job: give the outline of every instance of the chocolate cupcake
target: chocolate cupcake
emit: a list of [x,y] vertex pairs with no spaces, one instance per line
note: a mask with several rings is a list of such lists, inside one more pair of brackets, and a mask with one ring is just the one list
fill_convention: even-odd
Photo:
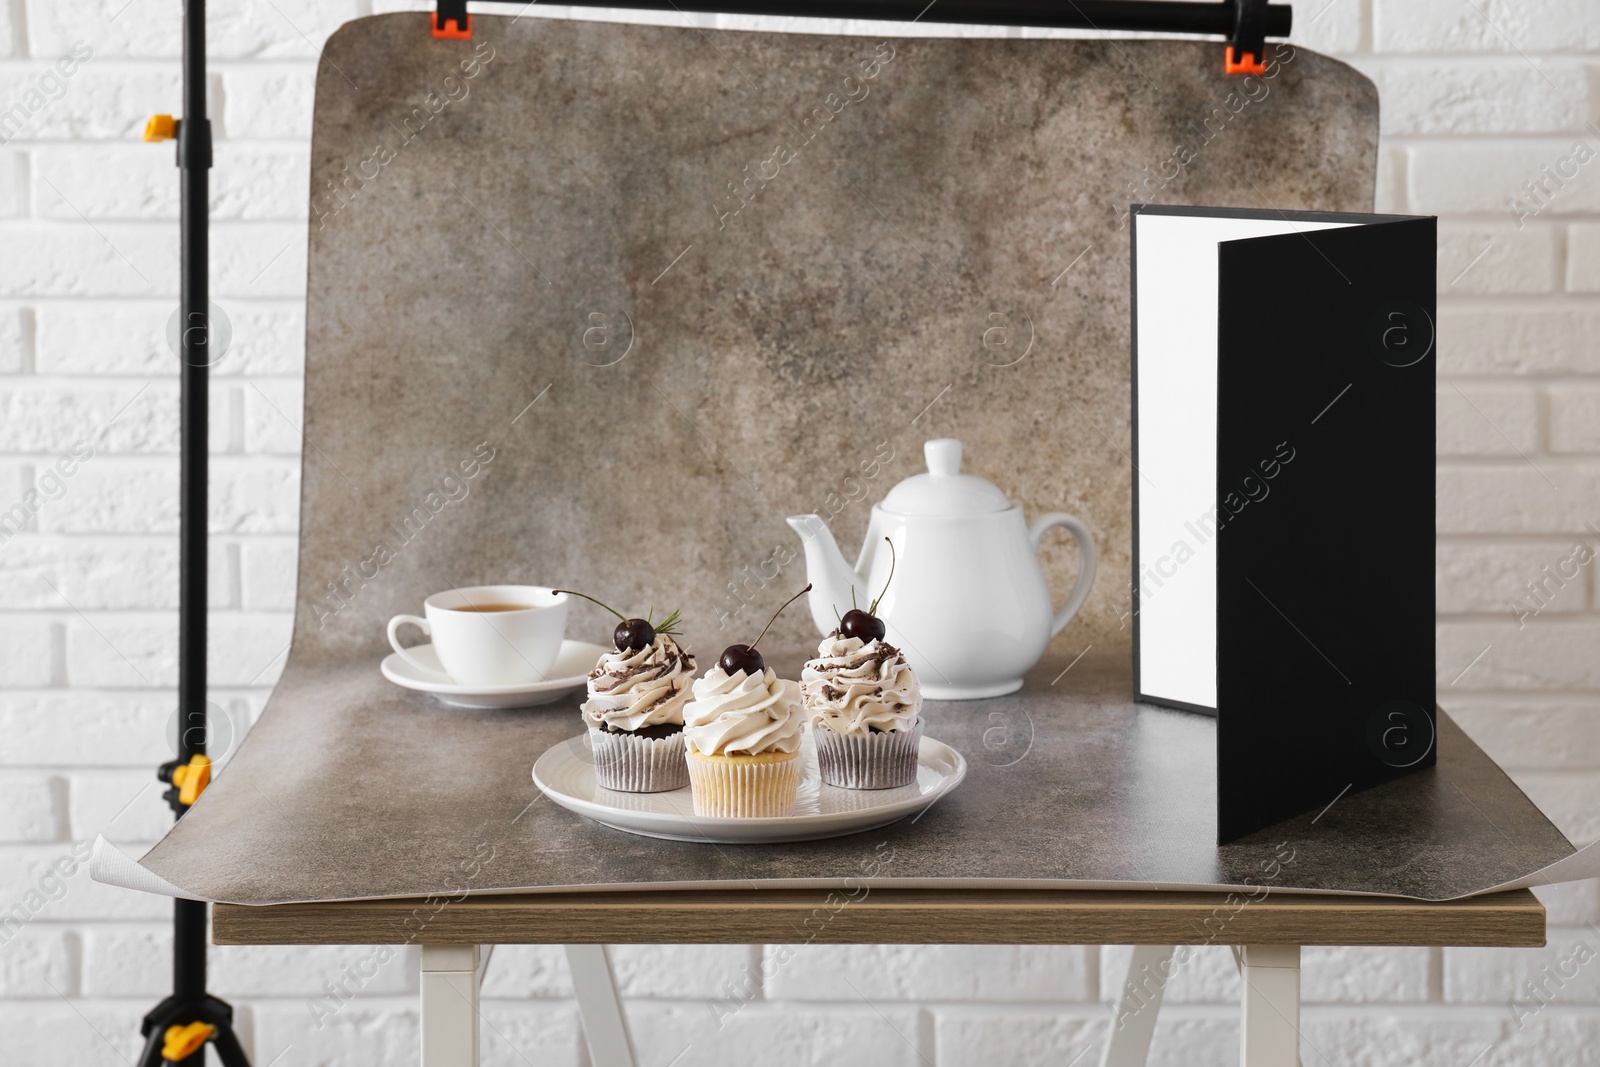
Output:
[[639,649],[624,648],[604,655],[588,677],[588,698],[580,708],[588,728],[597,782],[603,788],[629,792],[659,792],[681,788],[689,784],[684,755],[684,708],[690,699],[695,667],[694,657],[680,648],[671,635],[656,631],[650,643]]

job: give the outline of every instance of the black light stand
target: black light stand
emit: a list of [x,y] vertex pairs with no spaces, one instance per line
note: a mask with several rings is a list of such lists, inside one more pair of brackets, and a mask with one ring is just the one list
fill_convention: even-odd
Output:
[[[208,279],[208,172],[212,165],[212,139],[206,99],[206,25],[204,0],[185,0],[183,15],[183,114],[175,129],[181,188],[180,228],[181,256],[179,355],[181,362],[181,444],[179,562],[179,656],[177,759],[161,766],[157,777],[173,786],[163,795],[180,819],[210,778],[207,756],[207,682],[208,382],[211,362]],[[141,1030],[146,1042],[138,1067],[157,1067],[164,1063],[204,1064],[204,1044],[213,1043],[225,1067],[250,1067],[232,1028],[232,1006],[207,994],[208,905],[204,901],[174,900],[173,992],[144,1017]]]

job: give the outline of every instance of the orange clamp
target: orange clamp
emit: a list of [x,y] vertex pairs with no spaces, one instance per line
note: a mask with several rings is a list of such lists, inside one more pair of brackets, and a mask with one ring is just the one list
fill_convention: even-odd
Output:
[[1263,59],[1258,59],[1254,53],[1246,52],[1242,53],[1242,60],[1235,61],[1235,48],[1230,44],[1225,51],[1224,70],[1225,74],[1266,74],[1266,67]]
[[159,142],[175,139],[177,132],[178,122],[172,115],[164,114],[158,114],[150,117],[145,125],[142,139],[146,142]]
[[216,1033],[216,1028],[204,1022],[197,1022],[181,1026],[171,1026],[165,1031],[162,1053],[163,1059],[170,1062],[182,1061],[201,1049],[205,1043]]
[[453,17],[442,19],[435,15],[432,20],[432,37],[439,39],[470,39],[472,35],[472,17],[470,13],[465,16],[465,23],[464,28],[460,20]]
[[186,806],[192,805],[209,784],[211,772],[211,762],[207,756],[200,754],[195,754],[188,765],[180,766],[173,769],[171,781],[179,790],[179,802]]

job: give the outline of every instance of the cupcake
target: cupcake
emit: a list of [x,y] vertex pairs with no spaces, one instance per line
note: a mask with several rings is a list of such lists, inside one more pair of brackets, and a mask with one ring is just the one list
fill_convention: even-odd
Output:
[[867,641],[835,631],[820,643],[817,657],[807,662],[800,677],[804,713],[811,726],[822,780],[829,785],[858,789],[881,789],[911,784],[916,778],[922,725],[920,715],[922,700],[919,682],[900,650],[877,637]]
[[587,678],[587,698],[580,708],[589,736],[598,786],[636,794],[680,789],[689,783],[684,757],[684,709],[688,701],[696,664],[693,656],[681,648],[674,639],[677,611],[656,627],[648,619],[626,618],[613,630],[614,650],[602,656]]
[[771,624],[771,620],[754,643],[727,647],[717,663],[692,684],[692,699],[684,709],[684,749],[696,815],[712,817],[774,817],[792,815],[802,774],[800,751],[803,723],[798,682],[778,678],[755,647]]
[[820,643],[817,656],[806,663],[801,676],[802,701],[817,749],[820,776],[826,784],[855,789],[879,789],[910,785],[916,778],[922,725],[920,718],[922,699],[919,681],[900,650],[885,641],[886,625],[874,615],[878,599],[867,610],[853,609],[840,618],[840,626]]

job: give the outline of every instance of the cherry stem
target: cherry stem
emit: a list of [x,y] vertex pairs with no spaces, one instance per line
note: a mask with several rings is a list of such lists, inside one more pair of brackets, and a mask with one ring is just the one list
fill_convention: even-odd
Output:
[[628,619],[615,609],[593,597],[583,593],[572,590],[558,590],[552,591],[557,594],[566,593],[581,597],[597,604],[626,622]]
[[787,607],[802,596],[811,591],[813,585],[809,582],[805,587],[780,606],[755,640],[748,647],[753,650],[782,612]]
[[891,570],[879,595],[872,602],[868,610],[868,614],[875,615],[878,605],[892,580],[897,563],[897,555],[892,540],[885,536],[885,541],[889,546],[891,553]]

